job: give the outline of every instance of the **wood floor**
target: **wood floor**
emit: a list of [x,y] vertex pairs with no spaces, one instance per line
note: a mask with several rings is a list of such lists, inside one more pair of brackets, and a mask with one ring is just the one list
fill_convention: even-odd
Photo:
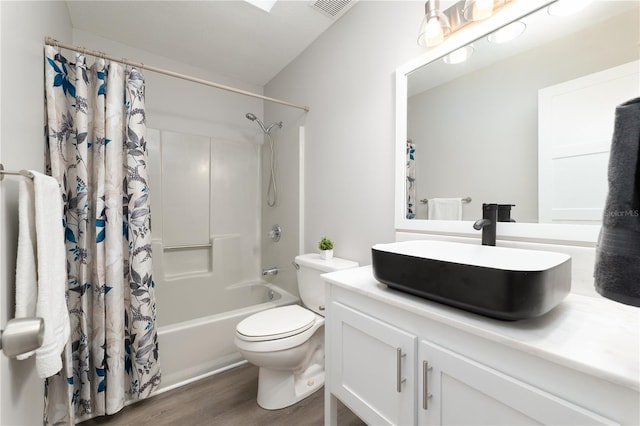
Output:
[[[281,426],[324,425],[324,393],[322,389],[295,405],[284,409],[271,411],[260,408],[256,402],[258,368],[252,365],[246,364],[222,373],[161,394],[124,408],[121,412],[111,416],[101,417],[82,422],[82,426],[106,425],[157,426],[161,425],[182,426],[218,425],[223,426],[252,426],[273,425]],[[338,426],[360,426],[365,424],[345,407],[341,404],[338,414]]]

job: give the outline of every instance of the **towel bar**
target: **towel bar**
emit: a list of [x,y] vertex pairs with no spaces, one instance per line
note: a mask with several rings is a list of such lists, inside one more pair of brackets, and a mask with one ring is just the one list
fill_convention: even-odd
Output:
[[207,243],[209,244],[199,244],[183,245],[167,246],[163,246],[163,250],[166,251],[186,250],[189,249],[206,248],[210,248],[212,247],[212,243]]
[[[464,199],[463,197],[461,201],[464,203],[469,203],[473,200],[472,199],[471,197],[465,197]],[[426,197],[425,199],[421,199],[420,202],[423,204],[427,204],[429,200]]]
[[3,180],[5,175],[16,175],[23,176],[29,178],[33,180],[34,179],[34,175],[30,172],[27,170],[22,169],[22,170],[17,171],[5,170],[3,165],[0,162],[0,181],[2,181]]

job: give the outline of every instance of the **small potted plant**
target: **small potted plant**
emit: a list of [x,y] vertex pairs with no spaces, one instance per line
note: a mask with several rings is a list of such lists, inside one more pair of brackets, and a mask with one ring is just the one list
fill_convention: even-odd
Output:
[[333,256],[333,246],[334,248],[333,242],[329,239],[325,237],[322,237],[319,242],[318,245],[319,250],[320,248],[321,253],[321,257],[326,260],[331,259]]

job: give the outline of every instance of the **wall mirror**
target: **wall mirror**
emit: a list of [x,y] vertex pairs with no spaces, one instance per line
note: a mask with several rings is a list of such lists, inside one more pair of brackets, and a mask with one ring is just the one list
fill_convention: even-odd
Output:
[[[615,106],[640,94],[638,38],[640,32],[639,3],[635,1],[601,1],[594,1],[581,11],[569,16],[552,15],[549,9],[555,2],[548,1],[528,2],[526,10],[515,3],[501,15],[463,30],[429,52],[397,70],[396,195],[396,229],[478,235],[470,223],[480,217],[482,202],[513,204],[512,217],[517,223],[498,224],[498,237],[573,242],[592,244],[597,238],[607,189],[606,176]],[[461,221],[434,220],[427,213],[429,198],[463,198]],[[495,43],[497,30],[517,26],[525,31],[509,43]],[[460,53],[471,54],[465,62],[451,64]]]

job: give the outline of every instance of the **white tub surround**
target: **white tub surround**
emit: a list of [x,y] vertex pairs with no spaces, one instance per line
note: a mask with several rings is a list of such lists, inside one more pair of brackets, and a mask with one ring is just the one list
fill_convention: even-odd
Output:
[[495,424],[499,419],[507,424],[539,422],[545,424],[640,424],[640,310],[601,298],[571,294],[554,310],[538,318],[513,322],[495,320],[392,290],[374,279],[370,266],[324,275],[328,295],[325,424],[335,424],[336,396],[369,424],[481,424]]

